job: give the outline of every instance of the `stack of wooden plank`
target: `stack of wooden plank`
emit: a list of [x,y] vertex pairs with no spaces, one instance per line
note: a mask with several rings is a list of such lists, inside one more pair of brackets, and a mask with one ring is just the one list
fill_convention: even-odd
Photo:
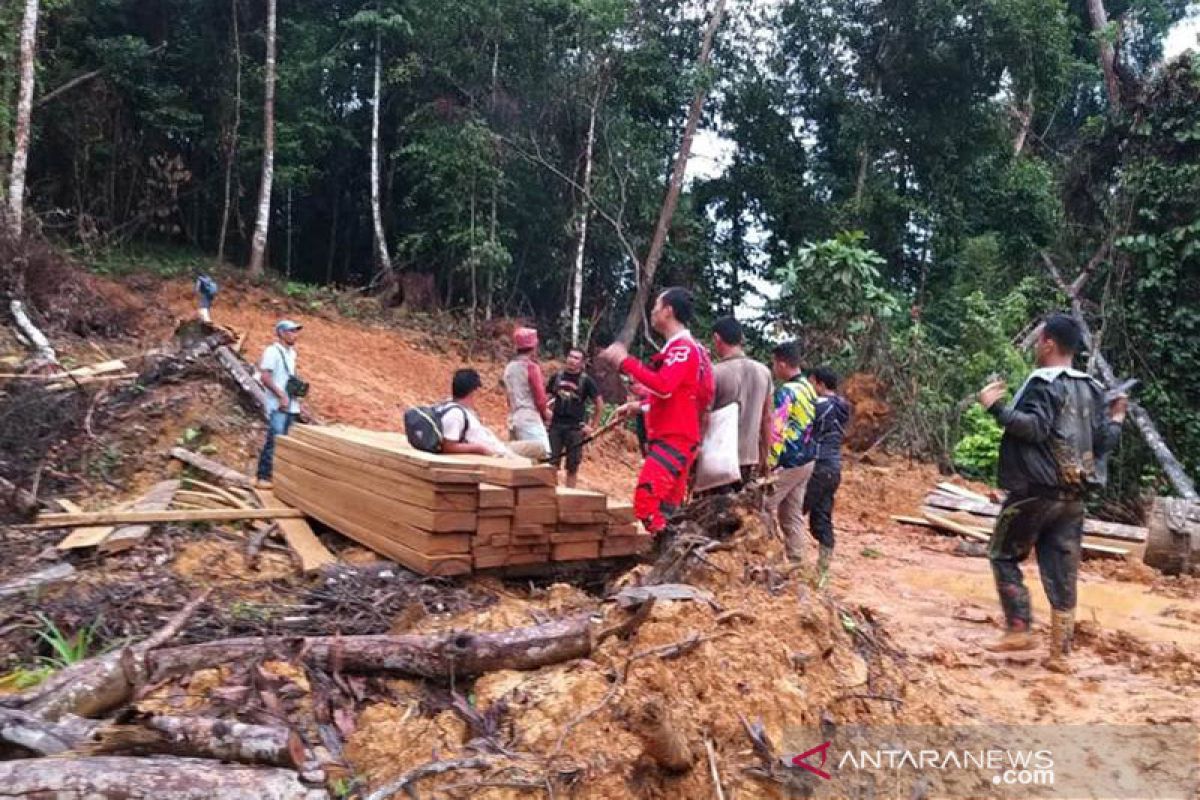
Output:
[[429,454],[411,448],[403,435],[347,428],[298,425],[276,442],[275,493],[283,500],[351,538],[425,575],[454,575],[482,569],[638,554],[648,548],[650,538],[636,525],[631,506],[613,503],[601,493],[555,488],[556,474],[552,468],[523,461],[474,456]]
[[[944,482],[938,484],[925,498],[920,517],[894,517],[899,522],[936,528],[983,541],[988,541],[1002,506],[985,496],[953,483]],[[1140,558],[1148,534],[1145,528],[1101,521],[1088,518],[1084,522],[1083,553],[1087,555],[1123,557],[1131,553]]]

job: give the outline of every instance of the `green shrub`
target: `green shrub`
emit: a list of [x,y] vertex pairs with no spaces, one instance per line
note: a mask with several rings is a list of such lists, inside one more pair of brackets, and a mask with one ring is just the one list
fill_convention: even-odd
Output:
[[963,414],[962,421],[963,435],[953,449],[953,465],[964,475],[985,481],[994,485],[996,481],[1000,439],[1002,435],[1002,430],[992,417],[980,405],[974,404]]

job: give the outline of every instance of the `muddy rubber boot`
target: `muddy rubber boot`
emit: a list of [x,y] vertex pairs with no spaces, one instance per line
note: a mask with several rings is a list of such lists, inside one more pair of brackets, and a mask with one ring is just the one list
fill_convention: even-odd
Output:
[[1035,648],[1036,644],[1028,630],[1010,630],[1006,631],[1000,639],[994,642],[984,645],[985,649],[991,652],[1013,652],[1030,650]]
[[1074,622],[1074,611],[1061,611],[1053,610],[1052,614],[1049,647],[1049,657],[1043,662],[1043,666],[1050,671],[1067,674],[1073,672],[1073,667],[1068,658],[1073,640]]
[[817,571],[816,588],[820,589],[824,587],[828,580],[830,564],[833,556],[833,548],[824,545],[820,545],[817,563]]

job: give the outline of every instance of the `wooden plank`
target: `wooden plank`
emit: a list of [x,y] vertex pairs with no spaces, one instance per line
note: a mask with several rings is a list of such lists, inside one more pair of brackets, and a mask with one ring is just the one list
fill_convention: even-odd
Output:
[[[98,544],[98,551],[107,554],[120,552],[132,548],[149,534],[152,526],[148,524],[120,525]],[[166,509],[170,504],[175,492],[180,488],[180,482],[175,479],[156,483],[140,498],[130,506],[130,511],[154,512]]]
[[605,532],[601,529],[588,529],[575,531],[557,530],[549,532],[549,539],[552,544],[563,544],[593,542],[601,542],[605,537]]
[[558,522],[558,509],[554,506],[528,505],[519,505],[513,509],[513,518],[514,525],[536,524],[552,526]]
[[601,546],[599,541],[586,542],[561,543],[552,545],[551,559],[556,561],[594,559],[599,557]]
[[411,550],[428,555],[448,555],[468,552],[472,536],[470,532],[435,533],[415,527],[392,513],[392,507],[375,504],[369,494],[353,489],[335,492],[322,491],[320,486],[276,473],[275,486],[286,495],[284,499],[319,519],[321,511],[329,511],[360,526],[403,544]]
[[479,553],[473,555],[473,562],[475,569],[491,569],[506,566],[508,562],[509,555],[506,549],[501,548],[494,551]]
[[[988,542],[991,538],[991,530],[972,525],[960,519],[955,519],[949,516],[936,513],[932,511],[924,510],[923,515],[932,525],[979,541]],[[1129,548],[1115,546],[1097,541],[1092,537],[1084,536],[1080,546],[1085,554],[1093,554],[1124,557],[1130,553]]]
[[548,562],[551,559],[549,553],[514,553],[510,552],[505,566],[518,565],[539,564]]
[[272,509],[150,510],[136,507],[123,511],[88,512],[76,514],[41,514],[32,526],[40,529],[119,524],[123,525],[164,523],[217,522],[262,519],[278,519],[301,518],[305,515],[300,511],[288,508]]
[[290,429],[288,436],[321,448],[327,449],[355,459],[404,473],[417,478],[443,485],[455,483],[477,485],[481,478],[480,470],[465,468],[460,464],[444,466],[418,462],[404,455],[395,448],[381,443],[354,437],[331,435],[321,426],[295,425]]
[[277,470],[298,467],[334,480],[350,483],[406,505],[417,505],[432,511],[460,511],[473,512],[478,506],[478,497],[472,484],[450,484],[454,491],[445,491],[442,485],[417,479],[405,474],[379,467],[297,441],[289,441],[290,437],[280,437],[277,441]]
[[606,525],[613,519],[607,511],[595,512],[597,511],[570,511],[560,509],[558,515],[558,521],[560,525]]
[[610,497],[607,502],[606,510],[611,521],[615,523],[635,523],[637,519],[632,503],[625,501],[616,500]]
[[[926,496],[924,501],[926,505],[944,509],[964,511],[983,517],[993,518],[999,515],[1001,506],[990,502],[980,502],[938,492],[933,492]],[[1090,519],[1084,519],[1083,532],[1104,538],[1139,543],[1144,543],[1146,539],[1147,529],[1139,527]]]
[[988,497],[969,489],[950,482],[940,482],[935,485],[941,491],[978,502],[991,502]]
[[507,534],[511,531],[512,525],[512,518],[507,517],[485,518],[479,519],[476,531],[477,535],[482,536],[488,536],[500,534]]
[[510,488],[482,482],[479,486],[478,505],[480,509],[489,508],[511,509],[515,503],[515,491]]
[[548,541],[548,536],[546,529],[543,525],[531,524],[513,524],[510,534],[514,542],[541,541]]
[[653,545],[653,539],[649,536],[633,536],[629,537],[621,537],[607,538],[601,542],[601,557],[638,555],[649,551]]
[[606,534],[609,538],[619,537],[642,536],[648,535],[639,523],[624,523],[617,525],[609,525]]
[[[307,573],[317,570],[326,565],[336,563],[337,559],[320,541],[304,519],[279,519],[276,523],[288,545],[298,558],[303,572]],[[270,490],[259,489],[254,492],[265,510],[277,511],[292,510]]]
[[539,505],[557,507],[558,503],[555,487],[543,486],[523,487],[515,489],[515,505],[519,507],[525,505]]
[[590,512],[607,513],[608,497],[603,493],[564,487],[559,487],[556,491],[556,504],[561,512]]
[[348,538],[392,559],[415,572],[427,575],[449,576],[469,573],[472,569],[470,554],[442,555],[427,555],[414,550],[399,542],[340,516],[327,509],[323,509],[311,515]]
[[[360,485],[351,479],[341,479],[317,473],[283,458],[277,463],[274,479],[292,481],[297,489],[305,492],[304,498],[309,503],[322,504],[339,495],[352,495],[357,502],[376,510],[379,515],[385,518],[393,517],[411,527],[432,533],[473,532],[477,525],[477,517],[474,511],[435,510],[403,502],[391,497],[383,496],[373,491],[374,484]],[[307,504],[301,504],[300,508],[307,509]]]
[[482,520],[486,518],[497,519],[511,519],[513,514],[513,508],[482,508],[477,512],[477,517]]
[[[66,550],[97,546],[107,538],[116,528],[112,526],[93,526],[76,528],[60,541],[55,547],[60,550]],[[69,513],[83,513],[83,509],[67,499],[60,499],[56,501]],[[131,506],[134,501],[127,501],[116,506],[113,510],[123,510]]]

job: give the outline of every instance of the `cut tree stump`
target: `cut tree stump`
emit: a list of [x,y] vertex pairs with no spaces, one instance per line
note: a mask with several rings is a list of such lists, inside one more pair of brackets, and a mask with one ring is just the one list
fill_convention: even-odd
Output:
[[1200,573],[1200,502],[1179,498],[1157,497],[1154,502],[1149,519],[1149,532],[1146,549],[1143,559],[1144,563],[1169,575]]
[[634,709],[630,714],[633,731],[643,743],[644,755],[664,771],[672,773],[682,773],[690,770],[695,762],[696,757],[684,736],[678,728],[667,706],[657,700],[652,700]]
[[595,645],[592,616],[581,615],[537,625],[494,632],[453,631],[426,635],[386,635],[303,637],[291,639],[252,637],[221,640],[152,651],[147,656],[152,682],[229,662],[250,662],[257,659],[289,660],[294,658],[320,669],[353,672],[377,672],[410,674],[444,681],[501,670],[530,670],[587,656]]
[[328,800],[328,792],[306,786],[294,770],[219,763],[214,760],[172,757],[150,758],[102,756],[75,758],[47,758],[0,762],[0,798],[79,798],[121,798],[125,800],[197,800],[201,798],[220,798],[224,800]]

